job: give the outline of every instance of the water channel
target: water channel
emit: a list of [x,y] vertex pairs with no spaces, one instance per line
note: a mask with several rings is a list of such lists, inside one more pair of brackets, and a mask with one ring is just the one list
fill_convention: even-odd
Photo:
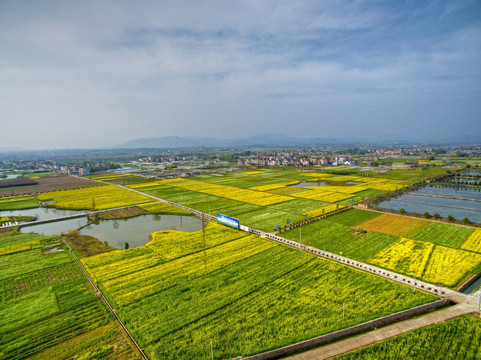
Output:
[[32,216],[37,218],[37,220],[46,220],[53,219],[65,216],[79,214],[88,212],[88,210],[78,211],[68,210],[64,210],[52,208],[30,208],[32,209],[14,210],[10,210],[0,211],[0,217],[7,216],[7,217],[16,216]]

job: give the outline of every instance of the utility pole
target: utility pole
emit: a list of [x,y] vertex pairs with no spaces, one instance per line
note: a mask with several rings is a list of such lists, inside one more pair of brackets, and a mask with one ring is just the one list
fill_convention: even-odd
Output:
[[210,340],[211,350],[211,359],[214,360],[213,347],[212,339]]
[[299,229],[299,243],[302,244],[301,230],[301,226]]

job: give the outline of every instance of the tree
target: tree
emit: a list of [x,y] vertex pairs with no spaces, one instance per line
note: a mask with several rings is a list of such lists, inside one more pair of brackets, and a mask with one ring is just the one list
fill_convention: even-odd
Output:
[[404,208],[400,208],[399,211],[400,214],[405,214],[406,212]]
[[450,215],[446,218],[450,221],[455,221],[456,219],[451,215]]
[[436,213],[432,216],[436,219],[439,219],[440,218],[440,214],[438,213]]
[[428,219],[432,216],[431,215],[430,213],[426,211],[424,214],[424,216],[427,220]]
[[463,220],[463,222],[466,226],[467,225],[471,224],[471,222],[469,218],[465,217]]
[[124,247],[125,249],[129,249],[129,243],[127,242],[125,242]]

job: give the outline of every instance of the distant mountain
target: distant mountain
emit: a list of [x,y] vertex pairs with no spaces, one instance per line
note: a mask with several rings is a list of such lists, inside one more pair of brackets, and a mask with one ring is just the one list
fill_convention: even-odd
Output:
[[479,135],[465,135],[453,136],[442,139],[439,143],[448,144],[481,144],[481,134]]
[[175,148],[192,147],[213,146],[217,146],[219,140],[208,138],[198,138],[200,139],[174,136],[165,136],[167,137],[135,139],[114,148],[124,148],[128,149],[137,148]]
[[266,146],[276,147],[289,146],[329,145],[342,144],[340,145],[357,144],[400,144],[419,143],[442,144],[460,144],[481,143],[481,136],[472,135],[458,136],[436,140],[426,138],[410,139],[403,139],[398,136],[389,134],[370,139],[349,137],[337,138],[328,137],[324,138],[298,138],[279,133],[274,134],[259,134],[244,138],[232,139],[198,138],[193,138],[174,136],[170,136],[155,138],[150,138],[136,139],[114,147],[118,149],[162,148],[186,148],[209,147],[243,147]]
[[178,148],[201,147],[235,147],[258,146],[298,146],[315,145],[338,144],[356,143],[360,141],[359,139],[349,138],[338,139],[336,138],[297,138],[278,133],[279,134],[259,134],[245,138],[235,139],[194,138],[171,136],[155,138],[141,139],[136,139],[117,146],[115,148],[131,149],[136,148]]
[[0,153],[5,153],[16,152],[23,151],[24,149],[17,147],[10,147],[6,148],[0,148]]

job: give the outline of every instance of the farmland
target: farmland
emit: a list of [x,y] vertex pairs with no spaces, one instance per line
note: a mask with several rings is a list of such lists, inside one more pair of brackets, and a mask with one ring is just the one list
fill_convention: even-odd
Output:
[[[0,240],[0,359],[23,359],[33,355],[36,359],[51,358],[48,354],[54,353],[57,359],[63,353],[87,358],[100,353],[108,354],[115,359],[129,359],[137,356],[114,323],[113,318],[99,298],[95,294],[70,253],[62,249],[58,238],[46,237],[33,234],[17,234],[13,232]],[[106,338],[99,337],[99,332],[108,334]]]
[[4,188],[0,189],[0,197],[23,195],[28,195],[35,194],[48,191],[56,190],[68,188],[75,188],[95,185],[95,183],[87,179],[83,178],[74,177],[68,176],[53,176],[51,177],[42,177],[35,180],[36,185],[26,186],[20,186],[8,188]]
[[[434,222],[355,209],[303,226],[301,230],[295,229],[281,234],[287,238],[298,241],[300,234],[302,243],[335,253],[341,253],[348,257],[408,275],[417,277],[432,283],[441,282],[448,286],[453,287],[457,285],[465,278],[478,269],[481,264],[479,238],[479,231],[472,228]],[[409,237],[400,236],[407,233]]]
[[386,214],[379,217],[376,217],[359,225],[362,228],[369,231],[374,231],[409,238],[413,235],[417,233],[425,227],[429,225],[430,223],[426,221],[393,215]]
[[419,329],[409,333],[384,341],[336,358],[339,360],[350,360],[405,359],[419,360],[430,359],[461,359],[472,360],[481,358],[481,322],[478,317],[472,316],[464,316],[449,321]]
[[63,190],[39,194],[37,198],[41,201],[55,201],[48,206],[54,205],[56,208],[69,209],[75,210],[80,209],[99,210],[145,203],[152,202],[152,199],[112,185],[102,185],[72,190]]
[[[165,231],[153,235],[151,243],[133,250],[114,251],[82,259],[85,265],[151,359],[170,358],[196,359],[209,356],[211,338],[216,358],[230,358],[241,355],[250,355],[346,327],[357,323],[432,300],[430,296],[420,293],[413,294],[410,289],[370,275],[297,251],[285,246],[250,235],[246,235],[210,222],[205,231],[205,242],[202,231],[187,234]],[[345,320],[341,321],[343,302],[347,310]],[[336,285],[343,283],[342,289]]]
[[[261,171],[211,176],[206,175],[192,179],[171,179],[137,183],[128,186],[162,198],[212,214],[221,213],[236,217],[243,224],[268,232],[283,228],[293,223],[327,213],[359,201],[363,198],[402,188],[410,184],[410,180],[351,175],[338,175],[334,173],[265,170]],[[359,210],[355,209],[290,231],[283,233],[285,237],[298,241],[301,234],[303,243],[393,270],[409,275],[417,276],[427,281],[440,282],[454,286],[479,266],[478,256],[468,256],[465,261],[457,261],[449,272],[442,274],[439,270],[446,266],[446,259],[459,259],[466,253],[461,251],[463,245],[468,250],[478,247],[475,237],[467,241],[474,229],[400,216]],[[311,180],[313,186],[291,187],[297,182]],[[457,253],[446,253],[443,247],[452,247]]]
[[461,248],[467,250],[479,253],[481,253],[481,229],[476,229],[461,246]]
[[14,210],[32,208],[38,207],[38,202],[31,196],[15,196],[11,197],[0,198],[0,210]]
[[[255,354],[321,335],[433,300],[430,296],[374,276],[290,248],[261,238],[209,223],[204,231],[189,233],[177,231],[160,231],[152,234],[148,244],[129,250],[113,250],[86,236],[65,236],[120,317],[151,359],[178,358],[209,358],[211,339],[215,358],[230,358]],[[1,301],[9,302],[9,308],[0,314],[11,319],[0,322],[0,333],[20,335],[14,326],[40,337],[45,333],[49,343],[35,347],[28,353],[44,360],[58,353],[70,357],[80,353],[93,358],[117,353],[115,342],[123,341],[109,315],[93,295],[67,252],[43,253],[47,243],[58,240],[28,234],[3,238],[0,249],[0,283],[8,285]],[[128,174],[94,175],[92,179],[126,185],[130,188],[212,214],[221,213],[238,218],[241,223],[267,232],[313,217],[410,184],[403,178],[393,180],[388,178],[316,172],[266,170],[253,172],[206,175],[191,178],[155,180]],[[357,209],[353,209],[282,233],[284,237],[433,283],[440,282],[452,288],[481,267],[480,232],[471,228]],[[117,213],[188,214],[183,210],[115,186],[98,185],[38,194],[37,199],[54,207],[96,210],[135,205],[135,211],[122,210]],[[68,327],[60,315],[75,318],[74,326],[80,330],[51,342],[50,327],[55,331],[57,321],[63,329]],[[128,358],[132,351],[129,346],[121,346],[118,358]],[[88,315],[88,327],[81,322]],[[65,307],[69,301],[79,306]],[[4,202],[9,203],[18,201],[14,198]]]

